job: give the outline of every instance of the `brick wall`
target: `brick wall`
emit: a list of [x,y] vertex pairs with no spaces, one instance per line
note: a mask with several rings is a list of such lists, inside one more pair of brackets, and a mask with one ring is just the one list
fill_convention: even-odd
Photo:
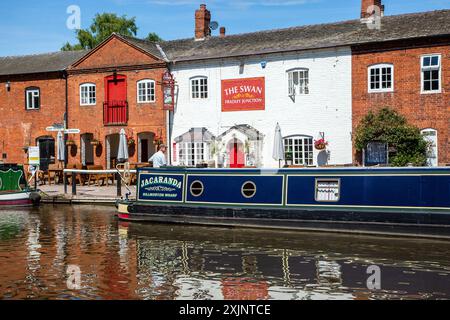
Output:
[[[94,139],[98,140],[102,143],[101,147],[96,147],[95,162],[96,165],[103,165],[105,168],[107,163],[106,154],[107,136],[114,134],[118,134],[122,128],[138,142],[138,133],[150,132],[156,135],[162,134],[163,141],[167,141],[166,130],[166,113],[163,109],[163,94],[161,85],[156,85],[156,103],[137,103],[137,81],[144,79],[151,79],[159,82],[165,69],[154,69],[152,70],[142,70],[129,72],[119,72],[119,74],[127,77],[127,99],[129,106],[129,120],[127,126],[103,126],[103,103],[105,100],[105,77],[111,76],[113,73],[96,73],[69,75],[69,108],[70,112],[69,121],[69,127],[80,129],[82,134],[90,133],[94,135]],[[79,86],[84,83],[96,83],[97,101],[96,105],[90,106],[80,106],[80,93]],[[76,141],[76,147],[71,147],[70,163],[81,163],[81,139],[80,135],[71,135],[70,138]],[[138,162],[138,151],[136,146],[136,152],[130,157],[130,162]]]
[[[353,132],[361,120],[370,110],[375,111],[386,106],[391,107],[407,118],[410,123],[415,125],[422,129],[432,128],[437,130],[439,143],[438,147],[439,161],[441,165],[450,163],[450,83],[449,79],[450,69],[450,45],[441,45],[413,48],[399,48],[391,47],[381,52],[380,46],[373,48],[368,47],[354,48],[352,68],[353,78]],[[421,94],[421,56],[427,54],[441,54],[442,58],[441,77],[442,93]],[[368,66],[381,63],[389,63],[394,65],[394,91],[389,93],[368,93]],[[359,155],[355,154],[355,158],[360,161]],[[421,44],[416,40],[417,45]]]
[[[100,141],[102,145],[94,147],[94,164],[108,168],[108,136],[119,134],[120,130],[124,129],[129,137],[133,137],[136,142],[135,148],[130,148],[130,162],[134,163],[139,162],[139,143],[138,134],[143,133],[150,133],[154,136],[161,136],[163,141],[167,142],[166,127],[166,113],[163,109],[163,89],[161,85],[162,76],[166,69],[165,62],[157,59],[128,44],[119,38],[114,37],[93,51],[80,62],[69,68],[69,126],[81,130],[81,135],[75,135],[70,136],[70,139],[75,141],[76,146],[71,146],[69,158],[71,163],[82,163],[82,146],[81,139],[83,134],[92,134],[94,139]],[[105,78],[113,76],[115,72],[119,77],[126,76],[126,97],[128,104],[128,124],[120,126],[105,126],[103,122],[103,104],[106,100]],[[152,103],[137,103],[137,82],[144,79],[148,79],[156,81],[156,101]],[[84,83],[92,83],[96,85],[96,105],[80,106],[80,85]],[[152,142],[151,152],[154,147]]]
[[[46,127],[53,125],[55,123],[62,123],[65,110],[65,81],[60,74],[52,73],[42,75],[12,76],[0,79],[0,112],[2,119],[0,130],[0,155],[6,152],[7,158],[2,160],[6,163],[28,163],[27,155],[23,150],[23,146],[36,146],[36,139],[42,136],[52,136],[56,139],[56,134],[45,131]],[[26,87],[40,87],[40,93],[41,105],[39,110],[26,110],[25,91]],[[11,83],[11,87],[10,92],[6,90],[5,84],[8,79]]]
[[94,51],[83,59],[76,67],[76,69],[82,69],[97,68],[113,66],[117,67],[120,66],[128,66],[158,63],[159,61],[145,53],[131,47],[120,39],[113,37],[106,43],[104,45],[99,47]]

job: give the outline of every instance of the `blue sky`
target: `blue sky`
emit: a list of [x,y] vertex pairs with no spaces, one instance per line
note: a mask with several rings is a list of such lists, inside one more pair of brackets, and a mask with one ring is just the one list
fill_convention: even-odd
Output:
[[[74,31],[66,28],[66,21],[69,15],[65,12],[70,5],[80,6],[82,28],[88,27],[96,13],[111,12],[136,18],[139,29],[138,36],[143,37],[154,31],[166,40],[193,37],[194,12],[200,3],[205,3],[212,12],[212,18],[227,28],[227,33],[239,33],[309,24],[324,23],[359,18],[361,0],[205,0],[201,1],[191,0],[52,0],[15,0],[15,1],[0,1],[0,56],[29,54],[58,51],[66,41],[75,42]],[[387,15],[443,9],[450,9],[450,0],[384,0]]]

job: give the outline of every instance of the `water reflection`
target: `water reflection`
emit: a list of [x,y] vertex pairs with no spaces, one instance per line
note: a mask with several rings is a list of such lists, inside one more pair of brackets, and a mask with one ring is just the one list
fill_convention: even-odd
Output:
[[[37,211],[0,211],[0,299],[235,299],[383,299],[450,298],[450,243],[443,241],[363,237],[326,234],[298,233],[160,225],[130,224],[117,221],[113,209],[96,207],[44,207]],[[81,291],[68,290],[66,269],[71,264],[81,268]],[[366,283],[369,276],[367,269],[371,264],[381,267],[381,290],[369,290]]]

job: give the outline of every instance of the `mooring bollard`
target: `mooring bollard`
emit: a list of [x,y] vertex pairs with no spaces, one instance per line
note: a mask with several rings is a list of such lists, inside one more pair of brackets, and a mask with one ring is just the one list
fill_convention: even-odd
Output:
[[122,182],[120,173],[116,173],[117,185],[117,197],[121,197],[122,195],[121,188],[122,190]]
[[73,171],[71,176],[72,182],[72,195],[75,196],[77,195],[76,186],[76,175]]
[[64,171],[63,179],[64,189],[64,194],[66,194],[68,193],[67,190],[68,192],[67,188],[68,190],[67,185],[67,175]]

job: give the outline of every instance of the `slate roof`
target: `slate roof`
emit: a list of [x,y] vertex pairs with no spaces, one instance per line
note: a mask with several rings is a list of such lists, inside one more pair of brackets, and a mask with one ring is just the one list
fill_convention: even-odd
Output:
[[213,134],[206,129],[208,128],[193,128],[189,130],[189,131],[178,137],[175,140],[176,143],[185,142],[200,142],[198,141],[206,142],[210,142],[214,140],[215,138]]
[[264,134],[263,134],[252,126],[246,124],[242,124],[240,125],[236,125],[230,128],[222,134],[216,138],[221,139],[229,133],[234,130],[240,131],[241,132],[249,138],[249,140],[254,141],[260,141],[264,139]]
[[[233,57],[272,53],[347,46],[390,41],[442,36],[450,36],[450,10],[434,11],[383,17],[381,30],[370,30],[360,19],[334,23],[312,25],[232,35],[224,37],[211,37],[201,41],[196,41],[192,38],[155,43],[131,37],[121,36],[124,40],[162,60],[175,62],[208,59]],[[27,56],[7,57],[0,57],[0,75],[7,75],[62,71],[83,57],[89,51],[69,51]]]
[[167,60],[165,54],[161,49],[160,44],[154,43],[156,42],[151,42],[144,40],[127,36],[125,36],[117,34],[117,36],[121,37],[121,38],[137,47],[158,58],[162,60]]
[[224,37],[211,37],[203,41],[197,41],[190,39],[167,41],[160,44],[170,61],[176,61],[219,58],[238,56],[324,48],[345,46],[369,43],[437,36],[450,35],[450,10],[440,10],[427,12],[383,17],[381,30],[371,30],[359,20],[354,20],[334,23],[313,25],[233,35],[228,35]]
[[40,73],[62,71],[85,55],[88,51],[62,51],[52,53],[22,56],[4,57],[0,57],[0,75],[14,75],[25,74]]

